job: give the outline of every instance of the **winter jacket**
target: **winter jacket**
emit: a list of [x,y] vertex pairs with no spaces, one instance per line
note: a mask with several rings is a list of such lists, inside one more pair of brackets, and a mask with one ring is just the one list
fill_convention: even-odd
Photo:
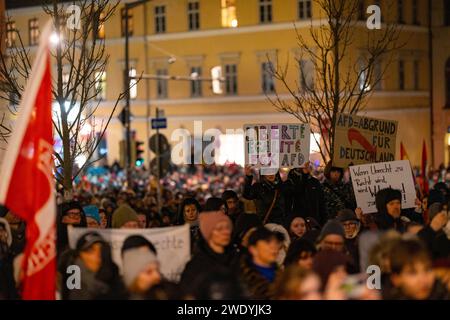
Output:
[[327,219],[334,219],[339,211],[343,209],[349,209],[356,210],[356,202],[353,191],[352,185],[349,183],[344,183],[341,181],[336,184],[332,183],[328,178],[322,184],[326,209]]
[[[425,300],[450,300],[450,295],[449,291],[445,285],[444,285],[440,279],[436,279],[434,283],[433,287],[429,295]],[[383,291],[383,300],[411,300],[411,298],[407,296],[397,288],[391,287],[391,289]]]
[[423,228],[423,229],[419,231],[418,235],[420,239],[424,242],[432,255],[432,259],[446,258],[450,258],[450,241],[448,238],[446,233],[442,230],[436,232],[428,225]]
[[[264,300],[273,299],[275,295],[273,283],[276,281],[271,282],[260,273],[255,267],[251,259],[251,256],[247,254],[241,256],[240,265],[240,276],[245,289],[251,298],[258,300]],[[279,269],[276,269],[276,274],[275,279],[279,276],[280,272]]]
[[19,297],[16,289],[13,270],[13,260],[12,256],[8,253],[2,256],[4,257],[0,257],[0,300],[9,300],[18,299]]
[[300,170],[294,169],[289,172],[288,179],[292,180],[293,188],[292,198],[290,196],[290,207],[292,207],[292,213],[304,218],[308,217],[312,217],[322,225],[326,222],[327,218],[326,206],[325,205],[324,194],[322,186],[320,182],[309,174],[305,174]]
[[209,247],[205,240],[201,237],[197,244],[195,252],[191,259],[186,265],[181,277],[179,284],[182,290],[187,294],[191,294],[195,295],[201,283],[202,275],[206,272],[214,270],[228,272],[237,270],[239,255],[233,246],[228,247],[223,254],[216,253]]
[[263,179],[261,180],[263,181],[252,184],[253,176],[246,176],[243,193],[243,197],[248,200],[255,200],[256,202],[257,213],[261,220],[263,221],[272,203],[278,189],[278,195],[270,215],[266,223],[274,223],[284,225],[286,218],[290,212],[287,199],[291,196],[293,189],[292,182],[282,182],[278,175],[275,185]]

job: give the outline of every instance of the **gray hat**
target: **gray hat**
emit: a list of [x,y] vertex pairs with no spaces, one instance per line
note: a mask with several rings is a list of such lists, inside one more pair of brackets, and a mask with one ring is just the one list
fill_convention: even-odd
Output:
[[152,252],[146,247],[140,247],[127,250],[123,253],[123,276],[124,282],[127,287],[131,286],[140,272],[144,271],[148,266],[150,264],[158,262],[156,255]]
[[342,236],[343,239],[345,239],[345,232],[341,224],[335,219],[331,220],[330,220],[324,225],[318,238],[318,242],[320,242],[327,236],[333,234]]
[[356,215],[355,212],[349,209],[343,209],[339,211],[337,215],[337,220],[341,221],[339,222],[352,221],[359,221],[359,220]]

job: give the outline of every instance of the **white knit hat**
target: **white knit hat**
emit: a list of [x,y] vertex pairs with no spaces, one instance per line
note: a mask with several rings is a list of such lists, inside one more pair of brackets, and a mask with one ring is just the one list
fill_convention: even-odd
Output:
[[126,250],[123,254],[123,276],[124,282],[127,287],[131,286],[140,272],[144,271],[150,264],[154,263],[158,263],[157,256],[146,247],[139,247]]

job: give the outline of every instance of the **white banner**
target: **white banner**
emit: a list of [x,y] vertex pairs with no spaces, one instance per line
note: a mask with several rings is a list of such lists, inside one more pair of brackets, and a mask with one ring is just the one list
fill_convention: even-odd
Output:
[[379,190],[390,187],[401,191],[402,195],[402,208],[411,208],[415,207],[416,192],[409,160],[397,161],[350,166],[350,172],[354,191],[358,207],[360,207],[364,213],[372,213],[377,212],[375,201],[375,195]]
[[167,279],[178,282],[186,263],[190,260],[190,238],[189,225],[187,224],[182,226],[161,228],[141,229],[102,229],[80,228],[69,228],[68,232],[69,246],[74,249],[79,238],[84,234],[88,232],[98,232],[105,240],[111,244],[112,250],[112,258],[121,270],[122,266],[121,251],[122,245],[126,238],[132,235],[140,235],[151,241],[157,250],[157,257],[160,263],[161,268],[161,272]]

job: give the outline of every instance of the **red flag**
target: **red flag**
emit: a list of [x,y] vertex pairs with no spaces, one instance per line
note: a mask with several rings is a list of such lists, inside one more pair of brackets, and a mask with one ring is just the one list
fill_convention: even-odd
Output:
[[402,142],[400,142],[400,156],[401,160],[409,160],[409,157],[404,146]]
[[15,125],[14,131],[6,152],[1,170],[2,176],[0,183],[0,201],[15,214],[25,220],[27,224],[26,235],[26,244],[21,275],[22,279],[22,298],[48,300],[55,299],[56,260],[56,211],[54,191],[53,168],[53,144],[52,121],[52,92],[49,41],[51,30],[51,25],[49,22],[42,32],[40,44],[33,66],[31,76],[28,81],[19,107],[20,113]]
[[427,156],[426,143],[424,139],[423,141],[422,158],[421,175],[423,182],[423,188],[424,194],[428,194],[429,189],[428,178],[426,177],[427,161]]

